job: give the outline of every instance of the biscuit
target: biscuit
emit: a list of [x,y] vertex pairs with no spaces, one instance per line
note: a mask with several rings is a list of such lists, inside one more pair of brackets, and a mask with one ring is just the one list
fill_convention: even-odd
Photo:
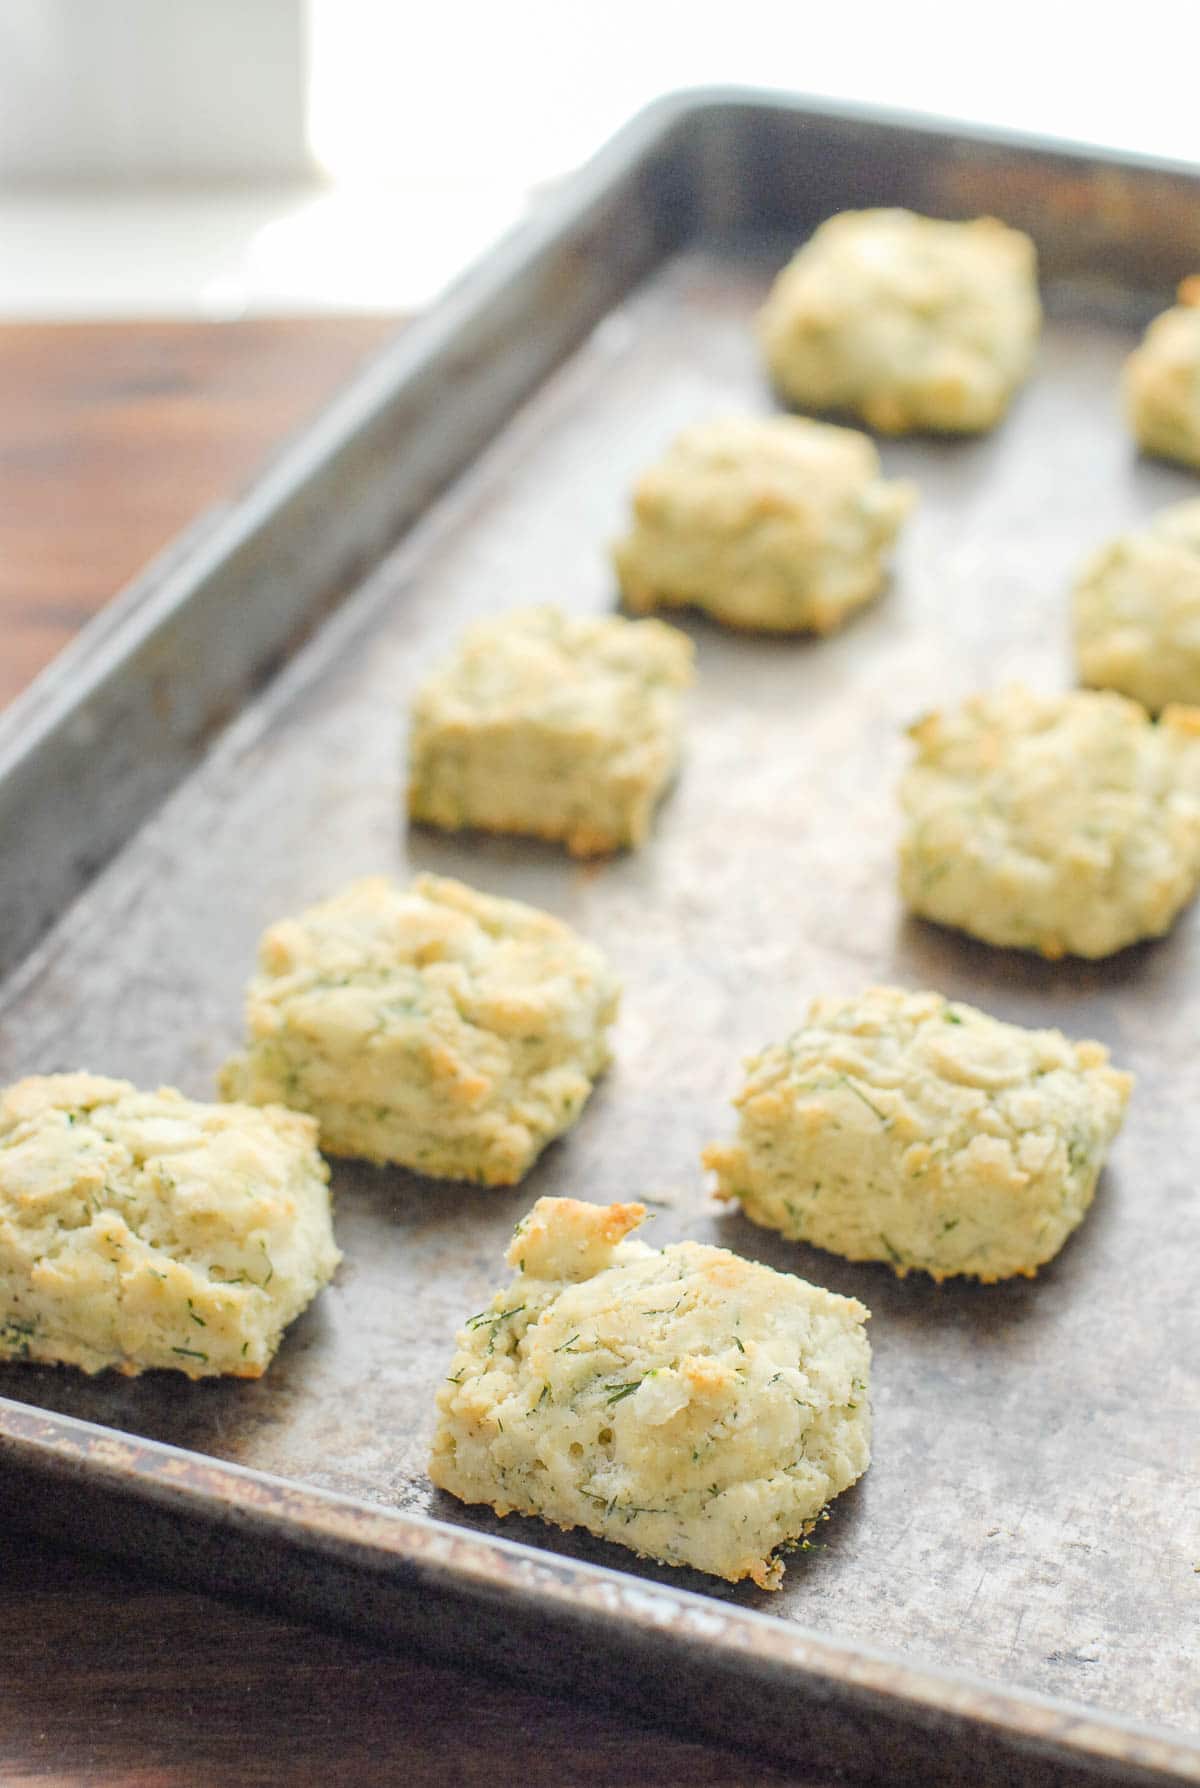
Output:
[[1200,883],[1200,709],[1170,706],[1156,727],[1140,706],[1112,693],[1041,695],[1015,687],[970,699],[956,711],[929,714],[909,730],[918,751],[899,789],[905,821],[900,850],[900,890],[912,912],[997,945],[1035,951],[1051,959],[1069,954],[1096,959],[1167,931]]
[[828,1502],[862,1475],[869,1462],[868,1346],[863,1305],[714,1247],[684,1241],[657,1251],[625,1238],[646,1215],[639,1203],[599,1207],[566,1199],[541,1199],[518,1228],[507,1255],[516,1280],[467,1323],[437,1400],[440,1414],[429,1470],[434,1484],[467,1502],[540,1517],[564,1529],[581,1527],[651,1558],[774,1589],[784,1575],[779,1550],[799,1543]]
[[899,1276],[918,1269],[937,1279],[968,1274],[989,1283],[1016,1274],[1032,1275],[1058,1252],[1090,1206],[1105,1154],[1121,1123],[1133,1079],[1109,1067],[1107,1049],[1095,1042],[1072,1043],[1057,1030],[1026,1030],[935,994],[879,986],[857,999],[818,999],[795,1034],[750,1060],[745,1084],[734,1101],[740,1116],[736,1142],[707,1148],[703,1160],[718,1176],[718,1197],[737,1200],[753,1222],[857,1261],[888,1261]]
[[1171,703],[1200,704],[1200,500],[1192,500],[1160,511],[1144,528],[1115,539],[1092,555],[1081,571],[1073,590],[1074,635],[1081,680],[1089,686],[1116,689],[1156,712]]
[[1151,323],[1139,347],[1129,356],[1124,373],[1124,397],[1131,428],[1139,444],[1147,453],[1200,469],[1200,274],[1183,281],[1178,290],[1179,305],[1161,314]]
[[911,483],[883,481],[875,444],[856,431],[798,418],[720,420],[690,428],[676,440],[661,463],[641,476],[633,495],[633,531],[614,548],[615,565],[626,604],[637,612],[660,606],[701,608],[731,626],[782,632],[830,632],[882,588],[890,548],[917,495]]
[[682,691],[692,682],[693,646],[684,634],[657,621],[634,623],[615,616],[580,618],[547,607],[521,610],[475,624],[464,634],[452,658],[424,682],[413,705],[409,747],[408,807],[411,818],[448,830],[468,828],[562,840],[573,855],[587,858],[642,844],[648,833],[654,808],[677,770],[682,732]]
[[1027,236],[987,216],[967,222],[944,222],[897,209],[842,212],[823,223],[777,278],[757,323],[770,375],[785,398],[799,408],[857,414],[880,433],[984,431],[998,422],[1031,366],[1041,322],[1034,245]]
[[285,1329],[330,1279],[340,1258],[332,1233],[327,1167],[316,1150],[316,1126],[307,1118],[282,1109],[196,1103],[169,1089],[143,1093],[127,1082],[73,1073],[24,1079],[0,1094],[0,1358],[71,1364],[91,1374],[110,1367],[130,1376],[149,1368],[172,1368],[194,1379],[221,1374],[257,1378],[269,1364]]
[[265,931],[247,1001],[248,1046],[221,1069],[221,1095],[259,1105],[278,1102],[315,1116],[326,1152],[405,1166],[424,1175],[505,1186],[520,1180],[546,1145],[573,1125],[610,1057],[605,1032],[616,1015],[619,987],[602,955],[559,920],[527,905],[482,894],[452,880],[423,875],[405,890],[380,877],[367,878]]

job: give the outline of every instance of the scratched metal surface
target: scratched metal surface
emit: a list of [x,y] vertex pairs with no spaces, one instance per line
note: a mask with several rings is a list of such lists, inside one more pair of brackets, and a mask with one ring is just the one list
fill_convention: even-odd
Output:
[[[238,1038],[241,990],[263,925],[363,872],[431,869],[551,908],[610,951],[627,985],[614,1067],[574,1131],[515,1192],[484,1192],[339,1164],[334,1179],[345,1266],[258,1384],[93,1380],[25,1367],[0,1368],[0,1394],[292,1478],[676,1583],[838,1635],[1188,1731],[1200,1723],[1200,1318],[1194,1284],[1200,1224],[1194,1177],[1200,977],[1195,913],[1166,940],[1099,965],[1028,962],[904,919],[893,890],[894,784],[905,757],[901,728],[922,709],[1007,677],[1054,689],[1071,681],[1064,590],[1075,561],[1099,538],[1196,489],[1194,479],[1136,459],[1119,424],[1115,378],[1145,306],[1104,290],[1053,289],[1039,374],[1002,429],[985,441],[886,443],[886,471],[915,478],[923,493],[887,593],[838,637],[819,643],[753,640],[690,624],[700,654],[686,768],[643,852],[586,869],[527,844],[407,833],[401,813],[404,708],[422,673],[473,615],[536,600],[597,612],[614,601],[603,545],[621,525],[629,481],[682,424],[716,412],[769,406],[746,324],[764,292],[773,251],[689,250],[614,313],[423,525],[249,711],[0,993],[0,1079],[76,1065],[210,1096],[215,1067]],[[654,1201],[653,1237],[708,1239],[863,1299],[873,1310],[875,1462],[774,1597],[640,1564],[619,1549],[460,1509],[422,1476],[435,1395],[459,1320],[487,1300],[512,1223],[540,1193]],[[741,1057],[793,1027],[809,998],[882,979],[937,988],[1011,1019],[1103,1038],[1139,1085],[1091,1217],[1036,1283],[939,1287],[782,1243],[712,1205],[696,1158],[703,1142],[728,1132]]]

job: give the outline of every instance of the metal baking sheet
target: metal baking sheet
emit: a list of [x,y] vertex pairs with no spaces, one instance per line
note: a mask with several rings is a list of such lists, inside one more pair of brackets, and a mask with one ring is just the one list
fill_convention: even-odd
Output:
[[[443,462],[473,461],[224,731],[176,726],[182,781],[63,912],[24,907],[23,927],[45,933],[0,987],[0,1080],[77,1065],[203,1096],[240,1032],[240,1000],[260,929],[360,872],[434,870],[554,910],[611,953],[627,987],[612,1069],[574,1130],[516,1191],[480,1191],[340,1162],[333,1173],[344,1268],[256,1384],[85,1378],[12,1364],[0,1373],[0,1481],[7,1517],[58,1532],[92,1521],[94,1541],[211,1580],[488,1657],[498,1623],[532,1637],[500,1667],[604,1687],[713,1729],[754,1689],[770,1703],[738,1724],[745,1737],[849,1772],[886,1761],[893,1780],[1200,1781],[1200,1324],[1195,1293],[1200,918],[1188,913],[1168,939],[1099,964],[1033,962],[906,919],[894,894],[895,783],[905,761],[904,726],[923,710],[1008,678],[1053,690],[1072,682],[1064,590],[1091,545],[1197,488],[1189,475],[1134,455],[1115,397],[1122,357],[1200,243],[1200,183],[1183,173],[786,103],[709,96],[668,107],[611,153],[599,188],[624,192],[641,246],[622,263],[625,296],[596,321],[598,282],[576,274],[539,372],[584,338],[520,409],[521,379],[486,400],[515,413],[482,453],[467,356]],[[531,843],[408,832],[402,817],[404,710],[422,674],[473,616],[539,600],[597,613],[615,601],[606,555],[636,473],[690,420],[772,405],[747,326],[791,240],[829,210],[882,199],[947,213],[993,210],[1033,229],[1044,250],[1048,318],[1038,374],[997,433],[981,440],[884,442],[884,468],[922,491],[887,593],[834,639],[760,640],[685,620],[700,657],[685,768],[645,850],[585,868]],[[873,1310],[875,1461],[773,1595],[639,1562],[602,1542],[459,1507],[424,1478],[434,1399],[459,1322],[494,1290],[513,1221],[546,1193],[650,1202],[653,1241],[694,1235],[861,1298]],[[1139,1082],[1089,1221],[1034,1283],[935,1286],[782,1242],[712,1204],[697,1159],[702,1143],[727,1133],[742,1056],[794,1027],[809,998],[882,980],[934,987],[1012,1020],[1102,1038]],[[147,647],[142,599],[109,631],[107,676],[142,725],[160,692],[128,668]],[[152,624],[186,623],[218,692],[238,676],[185,577]],[[559,215],[462,314],[477,325],[576,219],[568,196]],[[21,770],[70,811],[65,764],[48,729]],[[378,454],[363,474],[367,536],[385,535]],[[293,552],[296,587],[315,610],[330,607],[327,567],[308,581]],[[355,485],[342,477],[335,527],[354,548]],[[401,443],[394,474],[396,527],[412,517]],[[322,464],[311,456],[307,502],[319,512]],[[121,744],[100,733],[89,750],[118,764]],[[98,697],[81,657],[77,708]],[[300,597],[279,628],[304,633]],[[54,695],[70,725],[71,677]]]

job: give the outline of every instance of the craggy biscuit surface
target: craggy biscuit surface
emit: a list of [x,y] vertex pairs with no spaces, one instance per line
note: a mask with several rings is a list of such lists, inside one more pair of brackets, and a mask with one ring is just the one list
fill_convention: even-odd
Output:
[[638,1203],[601,1207],[564,1199],[541,1199],[518,1229],[507,1255],[516,1279],[464,1327],[438,1399],[440,1415],[429,1469],[434,1483],[465,1501],[488,1503],[499,1513],[535,1514],[565,1529],[578,1526],[663,1562],[776,1588],[784,1571],[777,1550],[801,1540],[826,1503],[860,1477],[869,1462],[868,1348],[864,1306],[714,1247],[684,1241],[657,1251],[625,1238],[646,1215]]
[[631,622],[620,617],[575,617],[547,607],[520,610],[472,625],[462,637],[452,658],[425,681],[415,700],[410,728],[408,802],[411,818],[449,830],[471,828],[563,840],[571,854],[587,857],[641,844],[648,834],[654,809],[677,769],[682,731],[682,693],[692,680],[693,646],[684,634],[657,621]]
[[1140,346],[1129,356],[1124,373],[1124,395],[1130,423],[1138,443],[1146,452],[1200,469],[1200,274],[1184,281],[1178,290],[1179,304],[1159,316],[1150,325]]
[[823,223],[778,277],[758,320],[760,337],[770,372],[781,393],[798,408],[854,413],[885,435],[914,431],[977,432],[995,425],[1030,368],[1040,328],[1035,249],[1027,236],[987,216],[966,222],[943,222],[898,209],[842,212]]
[[1113,540],[1091,556],[1076,581],[1073,594],[1074,633],[1081,678],[1089,686],[1119,690],[1155,713],[1171,703],[1200,704],[1200,498],[1162,510],[1142,529]]
[[1073,1043],[1056,1030],[1026,1030],[933,994],[880,987],[856,999],[818,999],[798,1032],[749,1061],[746,1082],[735,1101],[740,1115],[736,1142],[706,1149],[704,1162],[717,1173],[719,1196],[738,1200],[752,1221],[854,1260],[889,1261],[899,1276],[917,1268],[938,1279],[966,1273],[988,1282],[1034,1271],[1054,1256],[1083,1218],[1132,1086],[1131,1077],[1108,1066],[1108,1051],[1096,1042]]
[[907,482],[884,482],[874,443],[856,431],[799,418],[775,417],[718,421],[691,427],[676,440],[661,463],[642,475],[633,494],[633,531],[613,549],[625,602],[639,612],[657,606],[695,606],[734,626],[783,632],[832,630],[881,589],[888,554],[900,526],[915,500],[915,488]]
[[169,1089],[145,1093],[124,1081],[75,1073],[25,1079],[0,1094],[0,1358],[71,1364],[91,1374],[110,1366],[130,1376],[153,1367],[173,1368],[195,1378],[218,1374],[254,1377],[265,1371],[287,1326],[329,1280],[340,1258],[332,1233],[327,1167],[316,1151],[316,1125],[308,1118],[282,1109],[196,1103]]
[[618,985],[601,954],[559,920],[527,905],[479,893],[453,880],[423,875],[405,890],[380,877],[359,880],[335,896],[271,926],[260,941],[260,970],[247,993],[248,1046],[221,1070],[221,1094],[259,1104],[280,1102],[317,1117],[323,1148],[332,1153],[401,1164],[426,1175],[504,1185],[519,1181],[545,1146],[575,1122],[609,1056],[605,1032],[617,1012]]
[[1116,694],[1084,692],[1047,696],[1013,687],[970,699],[956,710],[930,714],[910,729],[917,753],[900,786],[904,825],[900,849],[900,893],[914,912],[997,945],[1032,950],[1052,959],[1068,954],[1096,958],[1166,932],[1200,884],[1200,709],[1169,706],[1156,726],[1140,706]]

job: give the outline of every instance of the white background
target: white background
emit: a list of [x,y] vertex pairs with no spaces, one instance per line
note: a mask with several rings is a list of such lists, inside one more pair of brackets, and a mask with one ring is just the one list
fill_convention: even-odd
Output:
[[1200,4],[994,4],[815,4],[778,0],[640,0],[281,0],[0,0],[0,315],[234,315],[319,309],[392,309],[418,306],[646,101],[675,87],[735,83],[787,89],[1000,124],[1200,162]]

